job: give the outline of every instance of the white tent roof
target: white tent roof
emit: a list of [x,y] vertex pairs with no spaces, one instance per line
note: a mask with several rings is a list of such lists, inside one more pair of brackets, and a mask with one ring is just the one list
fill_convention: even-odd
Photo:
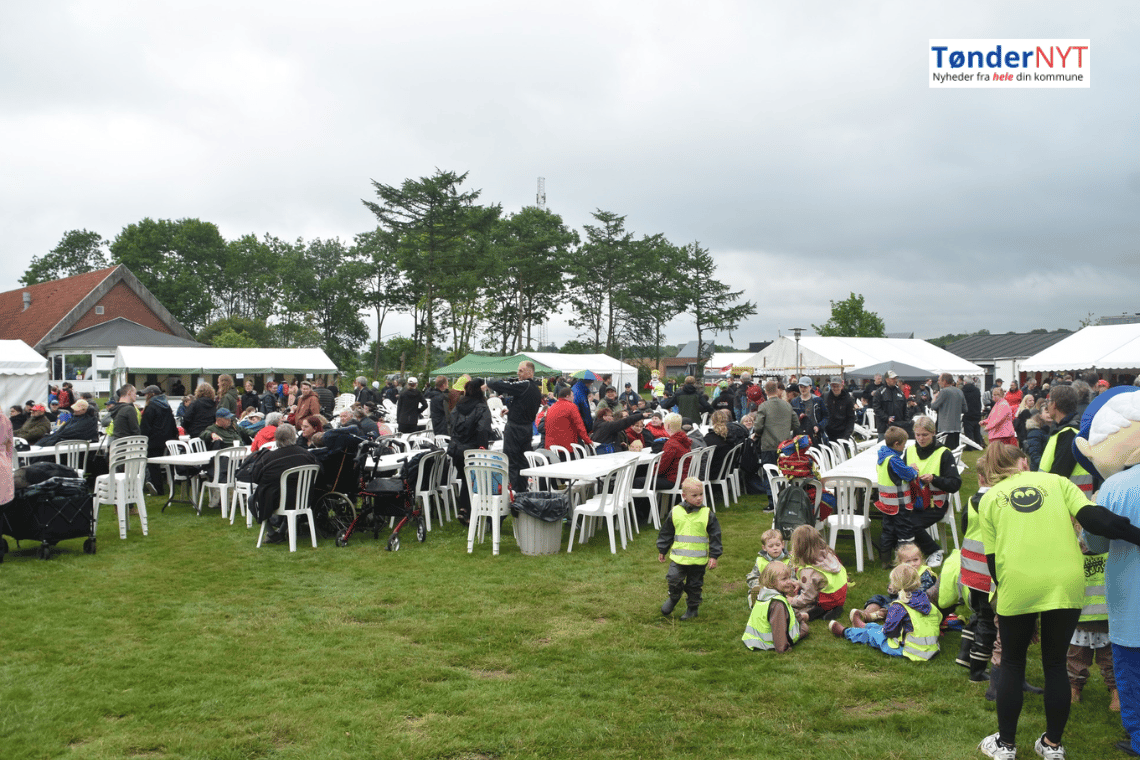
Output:
[[636,390],[638,377],[637,368],[605,354],[574,354],[526,351],[518,355],[543,364],[563,373],[570,374],[582,370],[590,370],[599,375],[611,373],[613,383],[621,392],[625,382],[629,382]]
[[135,373],[214,374],[225,373],[274,374],[290,373],[297,374],[307,373],[320,374],[338,372],[337,367],[320,348],[242,348],[135,346],[120,346],[116,352],[113,370]]
[[704,370],[705,374],[727,374],[723,372],[727,366],[730,370],[732,366],[750,366],[747,361],[756,354],[748,352],[720,352],[712,355],[705,364]]
[[0,372],[9,375],[32,375],[48,372],[47,360],[22,340],[0,340]]
[[1086,327],[1020,362],[1019,369],[1026,372],[1079,370],[1092,368],[1101,369],[1131,369],[1140,368],[1140,324],[1124,324]]
[[[983,368],[921,339],[862,338],[806,336],[799,339],[800,369],[807,374],[838,374],[840,370],[853,371],[887,361],[897,361],[928,371],[933,375],[947,372],[957,375],[984,375]],[[792,338],[780,337],[763,350],[753,355],[740,364],[754,366],[754,375],[781,374],[796,370],[796,342]]]

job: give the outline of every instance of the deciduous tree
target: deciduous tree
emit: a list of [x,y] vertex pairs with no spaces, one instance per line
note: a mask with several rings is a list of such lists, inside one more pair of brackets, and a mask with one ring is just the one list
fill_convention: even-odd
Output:
[[822,325],[811,325],[818,335],[829,337],[885,337],[885,326],[883,320],[875,313],[865,309],[863,295],[851,292],[848,299],[841,301],[831,301],[831,315],[829,321]]
[[109,267],[108,242],[97,233],[85,229],[67,231],[55,248],[43,256],[33,256],[28,268],[19,280],[22,285],[27,286],[64,278]]

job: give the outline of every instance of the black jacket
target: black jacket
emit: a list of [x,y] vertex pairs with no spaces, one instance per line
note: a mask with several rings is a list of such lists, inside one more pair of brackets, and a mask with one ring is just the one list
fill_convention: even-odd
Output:
[[502,396],[508,396],[512,399],[508,409],[507,423],[529,426],[533,426],[542,398],[541,391],[536,381],[531,380],[493,380],[488,383],[489,388]]
[[600,422],[596,420],[591,435],[591,440],[596,444],[618,444],[617,449],[625,449],[628,438],[623,432],[644,417],[644,413],[638,412],[628,415],[620,420],[612,420],[605,422]]
[[426,392],[433,433],[437,435],[449,435],[447,407],[449,395],[433,387]]
[[[873,406],[877,430],[881,433],[893,424],[903,427],[907,417],[906,401],[901,388],[898,384],[892,387],[884,383],[880,391],[874,394],[874,401]],[[894,423],[888,421],[890,417],[896,418]]]
[[97,411],[90,406],[85,414],[74,416],[56,431],[39,440],[39,446],[51,446],[61,441],[72,440],[87,440],[93,442],[99,441],[99,428]]
[[976,384],[972,382],[967,382],[963,385],[962,392],[966,403],[963,418],[968,418],[978,422],[981,419],[982,411],[982,406],[981,393]]
[[451,413],[452,437],[448,452],[454,457],[461,456],[464,451],[472,449],[485,448],[489,445],[491,432],[491,412],[485,400],[464,395]]
[[192,438],[199,437],[204,430],[213,423],[216,416],[217,406],[214,400],[207,397],[199,397],[192,402],[183,419],[183,427],[187,435]]
[[855,401],[848,389],[844,386],[836,397],[829,388],[825,393],[825,402],[827,409],[827,422],[825,430],[830,439],[849,439],[852,435],[856,419],[855,412]]
[[422,393],[417,388],[409,386],[399,393],[397,404],[397,425],[401,432],[407,432],[414,431],[418,426],[421,414],[427,408],[428,404]]
[[278,398],[274,392],[267,391],[260,397],[260,411],[265,415],[267,415],[278,410]]
[[685,384],[671,397],[662,402],[662,407],[667,408],[675,406],[683,418],[688,418],[694,423],[699,422],[701,413],[706,412],[711,414],[713,410],[703,390],[694,385]]
[[160,456],[166,454],[166,442],[170,440],[177,440],[179,436],[173,414],[164,395],[159,395],[151,398],[144,409],[141,418],[140,427],[141,433],[148,437],[148,456]]
[[283,472],[294,467],[318,463],[314,454],[298,445],[293,445],[271,450],[265,450],[265,454],[259,454],[259,460],[254,466],[252,474],[252,482],[258,486],[254,492],[250,506],[255,518],[259,522],[266,520],[279,505],[280,493],[280,477]]

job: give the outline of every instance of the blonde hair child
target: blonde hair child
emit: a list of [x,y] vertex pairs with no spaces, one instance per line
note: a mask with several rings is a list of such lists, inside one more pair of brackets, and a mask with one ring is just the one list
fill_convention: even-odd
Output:
[[875,623],[845,628],[837,621],[832,621],[828,629],[836,636],[877,649],[890,656],[901,657],[920,662],[927,661],[939,652],[939,628],[942,615],[934,608],[922,587],[920,572],[910,564],[903,563],[895,567],[890,574],[888,590],[898,595],[897,599],[890,603],[884,624]]
[[797,614],[792,608],[787,598],[799,589],[790,567],[780,561],[772,561],[766,565],[759,578],[757,601],[752,610],[742,640],[748,648],[755,650],[773,650],[780,653],[788,651],[795,643],[808,635],[807,614],[802,612]]
[[816,619],[824,617],[834,618],[841,614],[847,595],[847,573],[838,557],[816,529],[809,525],[801,525],[793,531],[791,539],[791,552],[793,560],[800,568],[811,567],[820,572],[828,581],[819,594],[818,600],[808,611],[809,619]]

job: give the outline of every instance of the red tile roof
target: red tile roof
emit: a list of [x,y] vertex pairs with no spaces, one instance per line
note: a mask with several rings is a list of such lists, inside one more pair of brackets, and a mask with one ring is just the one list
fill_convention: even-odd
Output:
[[[89,294],[117,268],[114,266],[84,274],[0,293],[0,338],[22,340],[30,346],[35,347],[47,333],[63,319]],[[23,293],[31,294],[31,302],[27,309],[24,308]]]

